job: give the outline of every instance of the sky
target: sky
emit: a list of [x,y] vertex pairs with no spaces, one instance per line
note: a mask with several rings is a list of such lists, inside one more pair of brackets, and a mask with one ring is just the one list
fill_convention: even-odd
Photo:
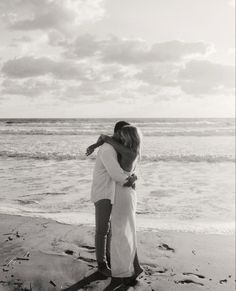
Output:
[[0,118],[36,118],[127,117],[235,117],[235,0],[80,0],[5,0],[0,2]]

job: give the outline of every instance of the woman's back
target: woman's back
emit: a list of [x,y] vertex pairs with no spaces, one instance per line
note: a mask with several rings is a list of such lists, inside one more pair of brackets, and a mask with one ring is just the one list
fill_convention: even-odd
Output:
[[130,172],[134,171],[135,167],[136,167],[138,155],[130,151],[130,153],[118,153],[118,161],[121,167],[124,171]]
[[119,134],[119,138],[120,142],[117,140],[111,137],[103,135],[103,140],[108,143],[112,145],[117,152],[118,154],[118,160],[120,164],[120,165],[124,170],[129,172],[133,171],[135,167],[137,162],[137,158],[140,156],[141,138],[141,134],[139,130],[135,127],[130,125],[123,126]]

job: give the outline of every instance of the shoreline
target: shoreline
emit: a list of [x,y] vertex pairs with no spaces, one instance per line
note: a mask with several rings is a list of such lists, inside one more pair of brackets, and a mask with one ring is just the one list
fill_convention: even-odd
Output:
[[[38,291],[45,291],[58,290],[74,283],[96,270],[96,265],[94,249],[94,227],[82,224],[73,225],[57,222],[51,219],[16,215],[0,214],[0,255],[1,259],[0,286],[0,291],[25,291],[29,290]],[[212,290],[227,291],[234,290],[235,282],[235,269],[234,254],[235,250],[234,235],[200,234],[170,231],[137,231],[139,259],[144,270],[137,285],[128,290],[148,291],[185,290],[193,291],[198,290]],[[103,290],[108,283],[109,279],[105,281],[99,281],[92,284],[94,290]]]
[[[235,235],[235,222],[217,222],[193,221],[189,222],[188,225],[184,222],[179,221],[176,224],[176,221],[172,220],[167,221],[163,220],[161,221],[158,217],[146,215],[145,213],[136,212],[137,227],[137,231],[142,232],[146,231],[157,232],[162,231],[167,232],[186,233],[190,233],[198,235]],[[2,211],[0,206],[0,215],[5,215],[26,217],[48,219],[60,223],[67,225],[73,225],[75,226],[83,224],[89,227],[94,227],[95,223],[95,214],[87,212],[72,212],[68,213],[64,212],[59,213],[35,213],[31,212],[25,213],[11,213]],[[219,229],[219,225],[221,225],[221,229]]]

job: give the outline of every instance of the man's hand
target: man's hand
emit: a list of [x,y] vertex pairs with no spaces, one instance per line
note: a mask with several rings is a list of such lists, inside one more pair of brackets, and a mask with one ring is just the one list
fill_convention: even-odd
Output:
[[135,181],[137,180],[137,176],[134,174],[132,174],[132,175],[128,177],[127,182],[126,180],[125,184],[122,185],[125,187],[133,187],[131,188],[135,189]]

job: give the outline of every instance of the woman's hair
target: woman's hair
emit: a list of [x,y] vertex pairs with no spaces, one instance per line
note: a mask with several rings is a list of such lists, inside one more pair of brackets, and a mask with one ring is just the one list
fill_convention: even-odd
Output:
[[141,146],[142,136],[141,132],[137,127],[130,125],[125,125],[127,126],[123,126],[120,133],[121,137],[124,141],[124,145],[131,149],[132,150],[138,155],[141,156]]

